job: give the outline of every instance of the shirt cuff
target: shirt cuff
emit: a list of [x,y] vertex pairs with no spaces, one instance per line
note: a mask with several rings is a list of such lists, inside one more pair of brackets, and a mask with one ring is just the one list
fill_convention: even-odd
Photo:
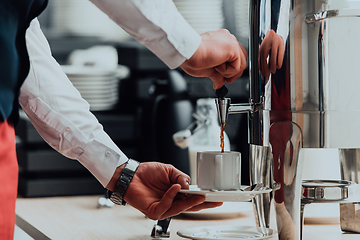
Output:
[[85,146],[83,153],[79,156],[78,161],[92,173],[105,188],[113,176],[113,175],[117,167],[129,160],[126,155],[121,152],[117,152],[108,147],[101,143],[95,140],[93,140]]

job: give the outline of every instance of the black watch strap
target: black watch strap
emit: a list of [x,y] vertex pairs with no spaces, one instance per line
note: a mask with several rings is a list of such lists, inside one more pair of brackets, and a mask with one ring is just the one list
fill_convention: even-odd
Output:
[[128,187],[128,186],[132,179],[139,165],[139,162],[132,159],[129,159],[124,168],[115,187],[113,192],[112,193],[109,189],[107,192],[109,199],[113,202],[118,205],[125,205],[126,203],[124,199],[123,198]]

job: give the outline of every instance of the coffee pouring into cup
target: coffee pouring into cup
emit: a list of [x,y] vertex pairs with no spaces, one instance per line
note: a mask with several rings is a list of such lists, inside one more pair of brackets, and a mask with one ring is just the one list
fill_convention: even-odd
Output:
[[231,151],[205,151],[197,153],[197,185],[200,189],[205,190],[236,190],[240,189],[241,185],[241,155],[239,152]]
[[[197,159],[197,152],[206,151],[216,151],[220,150],[221,141],[220,140],[220,136],[221,134],[218,119],[216,106],[214,98],[199,98],[196,103],[196,110],[193,114],[195,121],[189,125],[186,129],[179,131],[173,134],[173,139],[176,145],[183,149],[188,148],[191,184],[195,185],[197,181]],[[230,151],[230,141],[228,135],[223,131],[224,147],[224,151]]]

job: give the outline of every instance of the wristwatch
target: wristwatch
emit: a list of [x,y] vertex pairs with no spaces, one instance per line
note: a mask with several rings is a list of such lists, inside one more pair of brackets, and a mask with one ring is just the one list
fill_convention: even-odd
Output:
[[113,191],[107,190],[107,195],[110,200],[114,203],[118,205],[126,205],[126,201],[123,198],[128,187],[128,186],[132,179],[139,165],[139,162],[132,159],[129,159],[125,166]]

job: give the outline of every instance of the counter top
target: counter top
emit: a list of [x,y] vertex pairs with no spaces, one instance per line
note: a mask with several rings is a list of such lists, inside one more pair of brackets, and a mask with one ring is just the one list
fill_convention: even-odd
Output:
[[[99,239],[144,240],[151,239],[150,234],[155,221],[147,219],[142,213],[128,205],[126,206],[115,206],[111,208],[97,208],[97,204],[99,196],[80,196],[78,197],[25,198],[21,198],[17,199],[16,212],[16,224],[33,238],[38,240],[53,239]],[[180,215],[172,219],[170,225],[171,235],[170,239],[186,239],[177,235],[177,231],[183,229],[202,226],[230,225],[247,226],[255,226],[255,222],[253,212],[249,210],[228,218],[209,219],[203,218],[197,218],[196,215]],[[354,240],[360,238],[360,234],[344,233],[341,230],[339,224],[331,224],[327,225],[304,225],[304,239],[309,240]]]

